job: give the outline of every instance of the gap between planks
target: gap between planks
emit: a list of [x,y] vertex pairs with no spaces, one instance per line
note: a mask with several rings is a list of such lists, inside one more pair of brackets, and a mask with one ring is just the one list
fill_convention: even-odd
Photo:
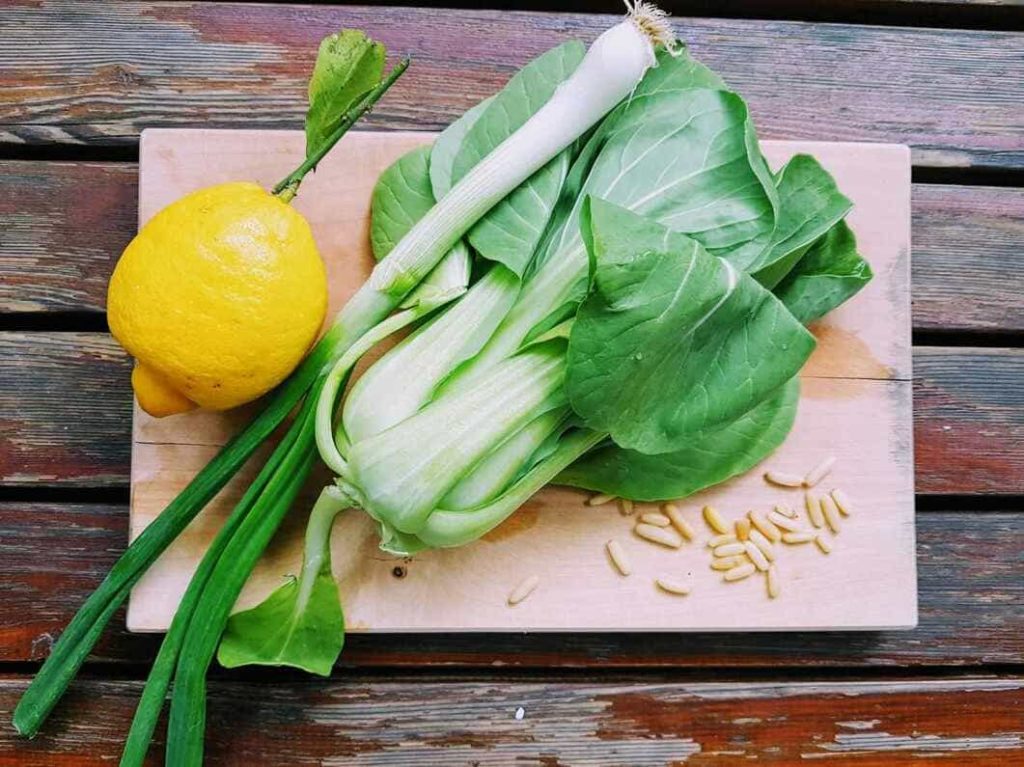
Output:
[[[692,17],[835,23],[869,26],[917,27],[1006,31],[1024,30],[1024,6],[1014,0],[832,0],[825,2],[810,0],[774,0],[770,3],[757,0],[659,0],[658,6],[676,18]],[[420,0],[415,5],[425,8],[442,8],[560,13],[620,13],[623,5],[618,0],[439,0]],[[329,6],[358,5],[362,3],[339,0],[305,0],[308,5]],[[279,0],[222,0],[221,3],[280,4]],[[407,6],[410,0],[378,0],[377,6]]]

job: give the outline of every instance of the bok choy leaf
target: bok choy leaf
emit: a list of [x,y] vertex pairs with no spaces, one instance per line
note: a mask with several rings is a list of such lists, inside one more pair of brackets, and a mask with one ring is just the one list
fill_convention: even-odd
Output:
[[818,319],[851,298],[869,282],[872,276],[870,265],[857,253],[855,236],[845,221],[840,221],[812,246],[774,291],[794,316],[806,325]]
[[335,487],[328,487],[322,493],[312,511],[307,529],[303,568],[300,578],[291,577],[258,606],[232,615],[229,619],[217,653],[219,663],[228,668],[250,665],[289,666],[327,677],[342,648],[344,639],[344,620],[336,582],[331,569],[330,536],[334,520],[339,512],[351,504]]
[[769,252],[753,276],[770,290],[784,277],[808,250],[815,241],[819,239],[848,213],[853,205],[838,189],[831,175],[810,155],[798,154],[789,160],[775,177],[779,198],[779,213]]
[[[605,201],[591,198],[587,217],[594,272],[592,291],[580,308],[569,336],[567,386],[571,406],[589,428],[609,433],[618,445],[645,453],[663,453],[684,448],[701,432],[729,422],[746,413],[796,375],[814,348],[814,339],[776,297],[726,260],[713,257],[695,240]],[[666,243],[660,247],[647,246],[661,238]]]
[[793,378],[768,398],[734,421],[696,434],[687,446],[679,450],[657,454],[646,454],[620,447],[609,441],[591,451],[561,473],[556,479],[557,483],[641,501],[659,501],[686,497],[751,469],[781,445],[793,425],[799,396],[799,378]]

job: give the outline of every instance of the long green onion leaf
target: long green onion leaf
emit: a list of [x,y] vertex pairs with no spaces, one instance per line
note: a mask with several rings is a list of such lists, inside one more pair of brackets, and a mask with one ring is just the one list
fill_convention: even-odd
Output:
[[175,677],[168,728],[166,762],[168,766],[202,765],[206,704],[206,672],[235,601],[256,563],[300,491],[312,468],[316,453],[313,436],[315,403],[323,384],[322,378],[315,383],[296,420],[298,425],[295,440],[269,479],[252,508],[226,546],[196,603],[191,621],[182,643]]
[[237,504],[204,555],[183,596],[148,677],[122,753],[120,767],[139,767],[143,764],[178,661],[180,650],[200,597],[227,546],[294,445],[301,430],[301,423],[295,421]]

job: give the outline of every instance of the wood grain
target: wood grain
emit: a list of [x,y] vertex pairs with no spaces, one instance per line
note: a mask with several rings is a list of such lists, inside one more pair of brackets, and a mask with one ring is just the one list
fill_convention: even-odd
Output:
[[[609,24],[611,16],[489,11],[216,3],[94,3],[42,0],[5,9],[7,66],[0,72],[0,142],[134,145],[143,126],[176,126],[298,128],[305,106],[305,82],[319,39],[341,27],[361,28],[385,42],[393,53],[413,56],[414,65],[365,123],[375,128],[442,128],[477,100],[495,91],[524,62],[573,34],[588,41]],[[1024,126],[1019,119],[1019,106],[1024,100],[1024,35],[994,31],[915,29],[773,21],[686,18],[677,25],[696,53],[747,97],[764,138],[871,141],[912,144],[916,164],[951,167],[1024,168]]]
[[[915,352],[915,407],[919,416],[915,420],[915,441],[918,464],[931,467],[926,479],[919,478],[919,491],[934,493],[958,493],[967,481],[975,493],[1024,493],[1024,453],[1013,446],[1024,446],[1024,388],[1021,384],[1024,350],[944,348],[918,348]],[[949,383],[963,374],[967,376],[951,387]],[[984,376],[974,375],[984,369]]]
[[[125,163],[89,163],[0,161],[0,229],[6,232],[0,240],[0,312],[101,311],[105,305],[106,284],[118,255],[136,230],[137,165]],[[913,320],[915,329],[949,332],[978,331],[1024,333],[1024,188],[914,184],[912,194],[912,266]]]
[[[350,635],[341,659],[342,667],[438,666],[543,668],[548,667],[804,667],[809,666],[868,667],[1004,664],[1024,664],[1024,562],[1017,543],[1024,537],[1024,508],[1011,512],[918,512],[919,626],[914,632],[875,632],[867,634],[550,634]],[[0,503],[0,541],[5,573],[4,619],[0,625],[0,662],[41,660],[82,601],[95,588],[127,544],[127,505],[32,503]],[[93,656],[96,661],[137,663],[152,660],[159,638],[126,633],[123,613],[115,618]]]
[[118,163],[0,161],[0,282],[0,312],[103,311],[106,301],[106,284],[117,257],[136,232],[138,171],[136,164]]
[[[541,681],[354,678],[330,681],[304,679],[285,684],[216,681],[210,685],[207,749],[207,765],[387,765],[394,767],[451,764],[507,767],[510,763],[549,766],[626,764],[636,767],[720,765],[755,759],[757,764],[794,765],[809,759],[846,759],[862,767],[1016,764],[1024,758],[1024,677],[999,677],[907,680],[761,681],[708,682],[669,679],[628,683],[582,679]],[[32,742],[16,741],[7,727],[0,736],[0,763],[32,767],[97,767],[117,758],[141,683],[89,680],[78,683],[42,734]],[[5,720],[25,682],[23,678],[0,679],[0,718]],[[153,764],[159,763],[163,735],[154,744]]]
[[[396,559],[379,554],[377,528],[365,514],[345,514],[334,526],[332,564],[352,631],[408,631],[637,630],[660,631],[889,629],[916,625],[910,354],[910,161],[906,146],[764,141],[762,147],[770,168],[779,169],[796,153],[814,154],[855,206],[847,220],[876,276],[862,292],[814,326],[819,345],[803,369],[797,422],[767,465],[805,471],[830,453],[838,458],[829,486],[854,490],[861,513],[847,526],[829,558],[809,547],[778,553],[783,596],[769,602],[762,577],[724,588],[701,541],[676,552],[634,539],[631,523],[611,507],[585,508],[583,492],[548,487],[531,498],[507,525],[473,545],[421,553],[406,564],[406,578],[395,580]],[[336,155],[326,158],[294,204],[309,222],[327,268],[330,303],[335,312],[366,281],[374,264],[367,239],[371,195],[380,173],[412,148],[433,141],[434,133],[352,131],[342,139]],[[140,148],[139,223],[143,223],[172,201],[212,183],[245,176],[269,185],[302,155],[306,137],[296,131],[159,130],[145,131]],[[233,415],[198,412],[157,420],[137,409],[134,415],[130,526],[134,537],[152,522],[237,428]],[[197,564],[252,477],[235,478],[137,583],[130,599],[128,626],[135,631],[165,630]],[[282,576],[300,570],[304,536],[300,525],[278,530],[273,545],[249,578],[236,606],[241,610],[259,604],[280,585]],[[792,495],[768,488],[756,470],[686,500],[688,511],[710,503],[732,517],[774,503],[794,503]],[[609,567],[604,546],[614,536],[629,551],[636,576],[625,580]],[[693,587],[684,605],[654,588],[654,578],[676,572]],[[543,584],[527,601],[511,610],[505,600],[516,583],[529,575]],[[328,479],[320,476],[308,484],[314,494]]]
[[1009,335],[1024,332],[1024,188],[914,184],[912,191],[912,281],[914,329],[946,331],[958,330],[995,331]]
[[[0,453],[0,482],[11,485],[51,484],[72,487],[124,487],[128,484],[131,411],[128,359],[108,334],[92,333],[0,332]],[[914,353],[915,393],[915,478],[917,494],[1024,494],[1024,393],[1019,384],[1024,378],[1024,350],[953,347],[918,347]]]
[[96,487],[125,484],[130,454],[130,360],[109,335],[97,333],[25,333],[0,333],[0,468],[0,482],[10,485],[64,484],[82,487]]

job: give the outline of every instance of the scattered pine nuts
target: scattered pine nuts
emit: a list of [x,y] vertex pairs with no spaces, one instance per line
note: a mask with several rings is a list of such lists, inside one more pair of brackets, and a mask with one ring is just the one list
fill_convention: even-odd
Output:
[[807,473],[803,480],[803,486],[807,488],[815,487],[823,478],[829,474],[835,463],[835,456],[830,456],[822,461]]
[[702,511],[705,522],[718,534],[725,534],[730,532],[729,527],[719,513],[711,506],[704,506]]
[[771,541],[756,529],[751,531],[749,540],[757,547],[765,558],[770,561],[774,561],[775,557],[774,548]]
[[632,500],[624,498],[619,498],[618,502],[620,513],[625,516],[629,516],[633,514],[635,510],[634,504]]
[[617,496],[606,494],[595,494],[586,500],[585,503],[588,506],[598,506],[606,504],[617,499]]
[[738,542],[727,543],[714,548],[713,552],[713,556],[721,558],[739,555],[743,554],[745,551],[745,544],[742,543]]
[[[802,526],[797,522],[775,511],[768,513],[768,519],[779,528],[787,532],[797,532],[803,530]],[[785,536],[783,533],[783,541]]]
[[615,540],[609,540],[606,544],[606,549],[609,557],[616,570],[623,576],[629,576],[632,572],[630,563],[622,546]]
[[825,495],[820,498],[820,507],[826,524],[833,533],[839,533],[839,526],[840,514],[837,506],[833,498],[829,495]]
[[820,534],[814,537],[814,542],[822,553],[828,555],[832,550],[832,545]]
[[514,606],[520,603],[530,596],[539,584],[539,577],[535,575],[526,578],[517,585],[507,597],[508,606]]
[[771,484],[782,487],[799,487],[803,485],[804,481],[804,477],[789,473],[773,471],[769,471],[764,474],[764,479]]
[[769,568],[766,575],[767,592],[770,599],[774,599],[777,598],[780,592],[780,586],[777,571],[777,566],[773,564]]
[[812,526],[819,529],[823,526],[824,520],[818,496],[809,491],[805,493],[805,506],[808,518]]
[[686,584],[674,579],[666,577],[660,577],[655,580],[656,585],[662,590],[670,594],[681,596],[687,596],[690,592],[690,587]]
[[783,542],[787,544],[801,544],[808,543],[814,540],[816,536],[815,533],[807,531],[801,531],[799,532],[788,532],[783,534]]
[[842,516],[850,516],[852,509],[852,504],[846,494],[841,489],[833,489],[831,492],[831,496],[835,502],[838,509]]
[[744,544],[747,556],[759,571],[767,571],[770,565],[769,561],[757,546],[752,541],[748,541]]
[[670,524],[670,519],[665,515],[655,512],[648,512],[641,515],[640,520],[641,522],[654,525],[658,527],[668,527]]
[[778,513],[791,519],[797,519],[799,515],[793,509],[788,506],[784,505],[777,505],[773,508]]
[[668,528],[664,528],[644,523],[639,523],[634,528],[634,533],[639,537],[648,541],[670,548],[677,549],[682,545],[682,538],[674,529]]
[[773,543],[777,542],[781,540],[781,533],[779,529],[763,515],[757,512],[751,511],[749,516],[752,526],[766,538]]
[[726,582],[735,582],[747,578],[757,570],[753,563],[747,562],[725,572],[723,577]]
[[708,542],[708,547],[713,549],[726,544],[737,542],[738,538],[732,533],[727,533],[725,534],[717,535],[711,538]]
[[736,536],[739,541],[743,542],[748,540],[751,526],[750,519],[743,517],[736,520],[735,525]]
[[721,571],[725,571],[730,570],[744,562],[744,557],[732,556],[731,557],[721,558],[713,558],[711,564],[711,569]]
[[669,518],[672,527],[676,529],[686,541],[691,541],[697,536],[691,525],[684,519],[680,510],[676,505],[669,503],[664,503],[661,508],[663,514]]

